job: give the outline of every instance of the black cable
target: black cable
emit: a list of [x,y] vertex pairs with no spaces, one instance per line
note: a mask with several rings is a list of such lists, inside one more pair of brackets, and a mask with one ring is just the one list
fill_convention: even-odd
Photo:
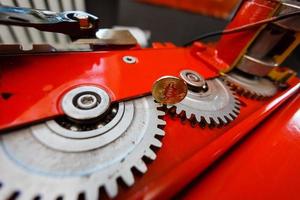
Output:
[[211,37],[221,35],[230,34],[247,30],[251,29],[255,27],[263,25],[269,23],[285,19],[293,16],[300,15],[300,11],[296,11],[298,12],[294,12],[278,16],[276,16],[266,19],[256,22],[247,24],[245,25],[234,28],[221,31],[212,32],[199,36],[192,40],[184,44],[183,46],[188,46],[192,44],[196,41],[202,40]]

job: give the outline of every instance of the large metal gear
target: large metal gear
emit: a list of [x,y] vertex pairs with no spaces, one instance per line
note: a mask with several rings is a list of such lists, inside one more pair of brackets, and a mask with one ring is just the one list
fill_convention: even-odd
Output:
[[[202,90],[196,91],[191,88],[188,91],[187,95],[184,100],[179,103],[174,105],[166,105],[170,112],[176,112],[176,114],[182,116],[191,120],[198,122],[202,124],[215,124],[219,125],[228,123],[236,118],[239,113],[240,107],[240,103],[238,99],[230,89],[219,79],[215,79],[211,80],[206,80],[204,85],[202,83]],[[191,77],[191,81],[199,80],[197,84],[201,86],[202,79],[200,75],[193,71],[189,70],[185,70],[182,74],[189,75],[185,77]],[[197,86],[194,82],[193,87]],[[192,83],[187,82],[190,86]]]
[[265,98],[270,97],[276,94],[277,90],[277,88],[272,81],[262,77],[252,76],[247,76],[240,73],[235,72],[231,72],[229,73],[224,75],[224,79],[229,86],[237,92],[237,93],[246,97],[257,99],[261,99]]
[[[78,124],[76,120],[71,120],[64,117],[5,134],[1,135],[0,148],[0,199],[6,199],[11,195],[17,192],[19,193],[18,199],[32,199],[36,198],[45,199],[77,199],[79,195],[84,195],[85,199],[95,200],[99,198],[99,188],[104,187],[107,194],[112,198],[116,196],[118,192],[117,179],[121,178],[127,186],[133,185],[135,181],[132,171],[134,168],[144,174],[147,170],[146,165],[142,159],[145,156],[152,160],[156,159],[156,153],[150,148],[155,147],[161,147],[161,143],[155,136],[164,136],[164,131],[159,127],[165,125],[165,121],[161,120],[159,116],[166,114],[158,109],[158,105],[154,102],[151,96],[110,106],[112,107],[100,119],[88,124]],[[93,99],[88,96],[85,100]]]

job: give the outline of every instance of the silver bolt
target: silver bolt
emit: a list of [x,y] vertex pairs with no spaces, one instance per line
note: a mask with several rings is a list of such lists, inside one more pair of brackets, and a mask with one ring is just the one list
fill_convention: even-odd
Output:
[[196,72],[192,70],[184,70],[180,72],[180,76],[187,84],[191,90],[196,91],[201,91],[206,92],[208,89],[205,79],[202,76]]
[[77,104],[79,108],[84,109],[90,109],[95,107],[96,105],[97,107],[97,99],[95,95],[89,94],[83,94],[85,95],[81,95],[77,100]]
[[200,77],[195,74],[191,73],[187,73],[186,75],[189,80],[195,82],[199,82],[200,81]]
[[128,64],[135,64],[137,62],[137,58],[132,56],[124,56],[123,59],[124,62]]

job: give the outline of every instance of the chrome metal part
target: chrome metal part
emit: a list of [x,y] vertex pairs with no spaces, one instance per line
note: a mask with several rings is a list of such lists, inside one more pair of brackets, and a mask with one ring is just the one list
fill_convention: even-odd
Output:
[[277,90],[277,88],[273,82],[265,78],[255,76],[249,77],[247,77],[235,72],[231,72],[225,75],[224,74],[224,79],[235,91],[241,95],[252,98],[256,98],[258,99],[263,98],[270,97],[276,94]]
[[174,108],[176,108],[176,114],[180,116],[184,113],[184,118],[188,118],[190,120],[195,121],[202,124],[215,124],[219,125],[228,123],[236,118],[239,113],[240,107],[240,103],[237,97],[235,97],[232,91],[219,79],[214,79],[212,80],[205,80],[208,86],[208,90],[205,92],[194,92],[189,90],[186,97],[179,103],[172,106],[167,106],[170,112]]
[[[300,2],[296,0],[285,0],[281,3],[281,7],[279,9],[278,15],[280,15],[295,12],[300,10]],[[300,32],[300,16],[295,16],[293,17],[275,22],[275,24],[276,24],[285,28],[291,30],[298,32]]]
[[106,112],[110,105],[110,98],[108,94],[102,89],[94,86],[80,86],[66,93],[63,98],[62,101],[61,105],[64,112],[68,117],[79,120],[86,120],[96,118],[100,116],[104,113]]
[[[73,122],[68,120],[68,118],[50,121],[16,131],[1,135],[0,146],[0,171],[5,172],[0,174],[1,188],[1,192],[5,191],[5,194],[0,193],[0,198],[5,200],[6,196],[18,191],[21,199],[33,199],[38,197],[42,199],[56,199],[60,197],[63,199],[77,199],[80,194],[84,193],[85,199],[89,199],[94,200],[99,198],[99,189],[103,187],[110,198],[116,197],[118,190],[117,179],[121,178],[127,186],[132,186],[135,181],[132,169],[135,168],[142,173],[146,173],[147,169],[145,162],[141,159],[145,156],[152,160],[156,159],[156,155],[150,146],[161,147],[161,143],[155,136],[157,135],[164,136],[164,131],[157,127],[165,125],[165,121],[158,118],[166,113],[157,110],[158,106],[154,101],[152,96],[142,98],[125,102],[111,107],[108,115],[113,114],[113,116],[106,119],[102,117],[100,120],[88,125],[88,127],[94,127],[93,130],[85,130],[78,125],[76,130],[71,128]],[[98,126],[103,122],[102,126]]]
[[97,46],[110,45],[130,45],[128,46],[136,45],[138,44],[136,39],[135,38],[128,30],[108,29],[99,29],[96,33],[96,37],[98,38],[80,39],[74,41],[74,44],[79,45],[87,44],[93,47],[93,48],[97,48]]
[[201,75],[196,72],[192,70],[184,70],[180,72],[180,76],[187,84],[189,88],[189,89],[197,91],[204,91],[204,92],[208,90],[207,84],[205,80]]
[[[81,11],[70,11],[57,13],[51,11],[27,8],[18,7],[2,6],[0,4],[0,24],[10,25],[14,25],[28,27],[33,27],[39,30],[43,31],[63,33],[69,35],[72,39],[87,38],[94,38],[97,31],[98,31],[100,23],[99,18],[88,13]],[[87,20],[83,20],[83,16],[87,17]],[[89,26],[84,22],[88,21],[88,25]]]
[[242,71],[249,74],[260,76],[265,76],[275,67],[279,65],[273,62],[268,63],[258,59],[252,57],[247,55],[244,55],[241,59],[239,63],[236,67],[237,68]]
[[137,41],[133,35],[127,30],[109,29],[99,29],[96,34],[96,37],[100,40],[104,41],[108,44],[123,45],[136,45],[137,43]]

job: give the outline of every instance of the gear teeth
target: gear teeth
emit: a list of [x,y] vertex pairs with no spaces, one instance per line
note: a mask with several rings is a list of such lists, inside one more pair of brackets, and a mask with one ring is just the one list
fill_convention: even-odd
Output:
[[230,72],[229,74],[224,76],[224,80],[227,85],[238,94],[245,97],[253,99],[260,100],[271,97],[276,93],[276,86],[269,80],[264,78],[254,79],[253,80],[242,76],[235,72]]
[[96,185],[90,184],[87,188],[84,194],[85,198],[83,199],[88,200],[92,200],[99,199],[99,189],[94,186]]
[[238,115],[235,113],[233,112],[229,114],[233,119],[234,121],[235,117],[236,119]]
[[132,174],[131,170],[127,170],[131,173],[125,173],[121,175],[121,177],[125,184],[129,187],[133,185],[135,181],[134,178],[133,174]]
[[104,187],[107,194],[110,198],[112,198],[116,197],[118,193],[118,189],[117,182],[113,179],[111,179],[111,180],[105,183]]
[[230,123],[232,120],[229,114],[228,116],[224,116],[224,117],[226,120],[225,124],[226,123]]
[[163,129],[159,129],[156,131],[156,135],[163,136],[165,135],[165,131],[161,130]]
[[158,110],[157,113],[158,111],[158,116],[164,116],[166,113],[163,111]]
[[196,121],[200,123],[201,121],[201,116],[196,116],[195,114],[195,117]]
[[231,112],[228,116],[227,116],[230,121],[233,121],[235,118],[232,114]]
[[241,101],[240,103],[239,99],[235,98],[235,104],[239,106],[241,105]]
[[[77,196],[78,194],[74,192],[72,192],[70,193],[64,194],[63,196],[63,200],[72,200],[77,199]],[[30,199],[28,198],[24,198],[24,200]]]
[[217,125],[218,125],[222,124],[222,120],[218,117],[219,118],[213,118],[215,117],[211,118],[212,124],[215,123]]
[[[217,102],[205,96],[197,96],[197,94],[191,93],[187,93],[189,98],[182,102],[174,106],[168,105],[167,108],[169,108],[167,113],[174,117],[175,112],[176,116],[180,118],[183,123],[188,119],[192,127],[195,127],[198,122],[202,128],[207,124],[212,127],[222,125],[229,123],[235,119],[239,113],[241,103],[235,92],[231,88],[227,86],[226,81],[225,83],[219,79],[215,79],[213,80],[208,80],[207,82],[211,87],[215,87],[211,91],[215,92],[208,95],[214,95],[220,97],[225,96],[225,94],[228,94],[229,98],[220,98],[229,101],[227,107],[223,108],[222,105],[212,103],[217,103]],[[207,101],[206,103],[211,102],[212,106],[218,106],[219,110],[210,110],[208,104],[201,103]],[[199,105],[196,104],[199,99]],[[233,112],[235,115],[230,116]],[[200,108],[203,107],[203,109]]]
[[169,109],[173,107],[173,105],[166,105],[166,108]]
[[0,197],[5,200],[10,198],[11,196],[14,192],[15,191],[11,189],[6,187],[1,187],[0,190]]
[[[104,163],[103,171],[85,176],[79,176],[71,180],[59,177],[53,181],[50,177],[49,182],[45,181],[44,177],[40,178],[37,176],[29,174],[23,176],[31,178],[35,184],[31,187],[26,186],[26,182],[20,183],[23,188],[24,192],[19,195],[16,199],[24,199],[24,200],[36,198],[36,199],[51,200],[55,199],[72,200],[82,197],[87,200],[93,200],[101,198],[106,195],[110,198],[116,197],[118,193],[118,180],[122,180],[128,187],[132,186],[135,182],[135,178],[133,172],[132,173],[133,168],[142,173],[146,173],[147,169],[147,165],[142,159],[146,157],[152,160],[155,160],[157,156],[152,147],[162,147],[162,142],[158,138],[165,135],[163,128],[167,123],[159,116],[163,116],[167,113],[157,109],[157,104],[145,98],[148,104],[145,104],[145,100],[135,100],[132,106],[136,106],[137,110],[133,110],[139,115],[133,119],[140,119],[136,122],[145,122],[141,116],[149,116],[144,114],[145,110],[149,110],[150,119],[152,119],[148,125],[146,134],[142,135],[143,139],[138,143],[133,143],[133,137],[139,138],[141,135],[130,135],[129,128],[126,130],[128,134],[128,138],[126,141],[127,134],[124,138],[125,142],[123,146],[137,145],[135,150],[131,152],[124,151],[124,156],[123,154],[113,163]],[[3,198],[8,199],[14,194],[15,190],[11,190],[0,182],[0,200]],[[134,121],[132,133],[142,133],[145,131],[139,131],[139,125]],[[28,137],[32,137],[28,129],[32,129],[32,127],[24,130],[28,131]],[[98,165],[94,160],[87,156],[90,161]],[[41,186],[39,185],[43,180],[47,184]],[[138,107],[141,105],[149,105],[149,107]],[[111,149],[116,148],[116,145],[112,144]],[[105,158],[111,156],[109,153]],[[18,181],[16,185],[20,185]],[[2,156],[1,151],[0,152],[0,156]],[[92,152],[93,155],[97,153]],[[58,185],[64,185],[62,187]]]
[[231,122],[227,120],[225,116],[221,116],[220,119],[221,117],[222,122],[220,122],[220,123],[224,122],[222,123],[227,123]]
[[156,147],[161,148],[162,144],[158,139],[154,138],[153,138],[151,142],[152,145]]
[[206,122],[206,123],[211,124],[212,123],[211,118],[207,116],[203,116]]
[[148,158],[152,160],[155,160],[156,159],[156,155],[154,151],[149,148],[145,151],[144,155]]
[[166,126],[164,125],[166,125],[166,121],[162,120],[163,119],[158,119],[157,121],[158,125]]
[[185,117],[189,119],[192,117],[192,113],[190,112],[185,111]]
[[176,105],[175,107],[175,111],[177,115],[180,115],[183,111],[176,108]]
[[45,195],[41,195],[41,199],[45,200],[49,200],[58,199],[59,197],[60,196],[55,197],[54,194],[49,194]]
[[240,112],[240,109],[234,108],[233,111],[237,116]]
[[147,169],[147,167],[143,160],[139,159],[141,160],[137,161],[136,165],[135,163],[135,167],[139,172],[143,173],[146,173]]

